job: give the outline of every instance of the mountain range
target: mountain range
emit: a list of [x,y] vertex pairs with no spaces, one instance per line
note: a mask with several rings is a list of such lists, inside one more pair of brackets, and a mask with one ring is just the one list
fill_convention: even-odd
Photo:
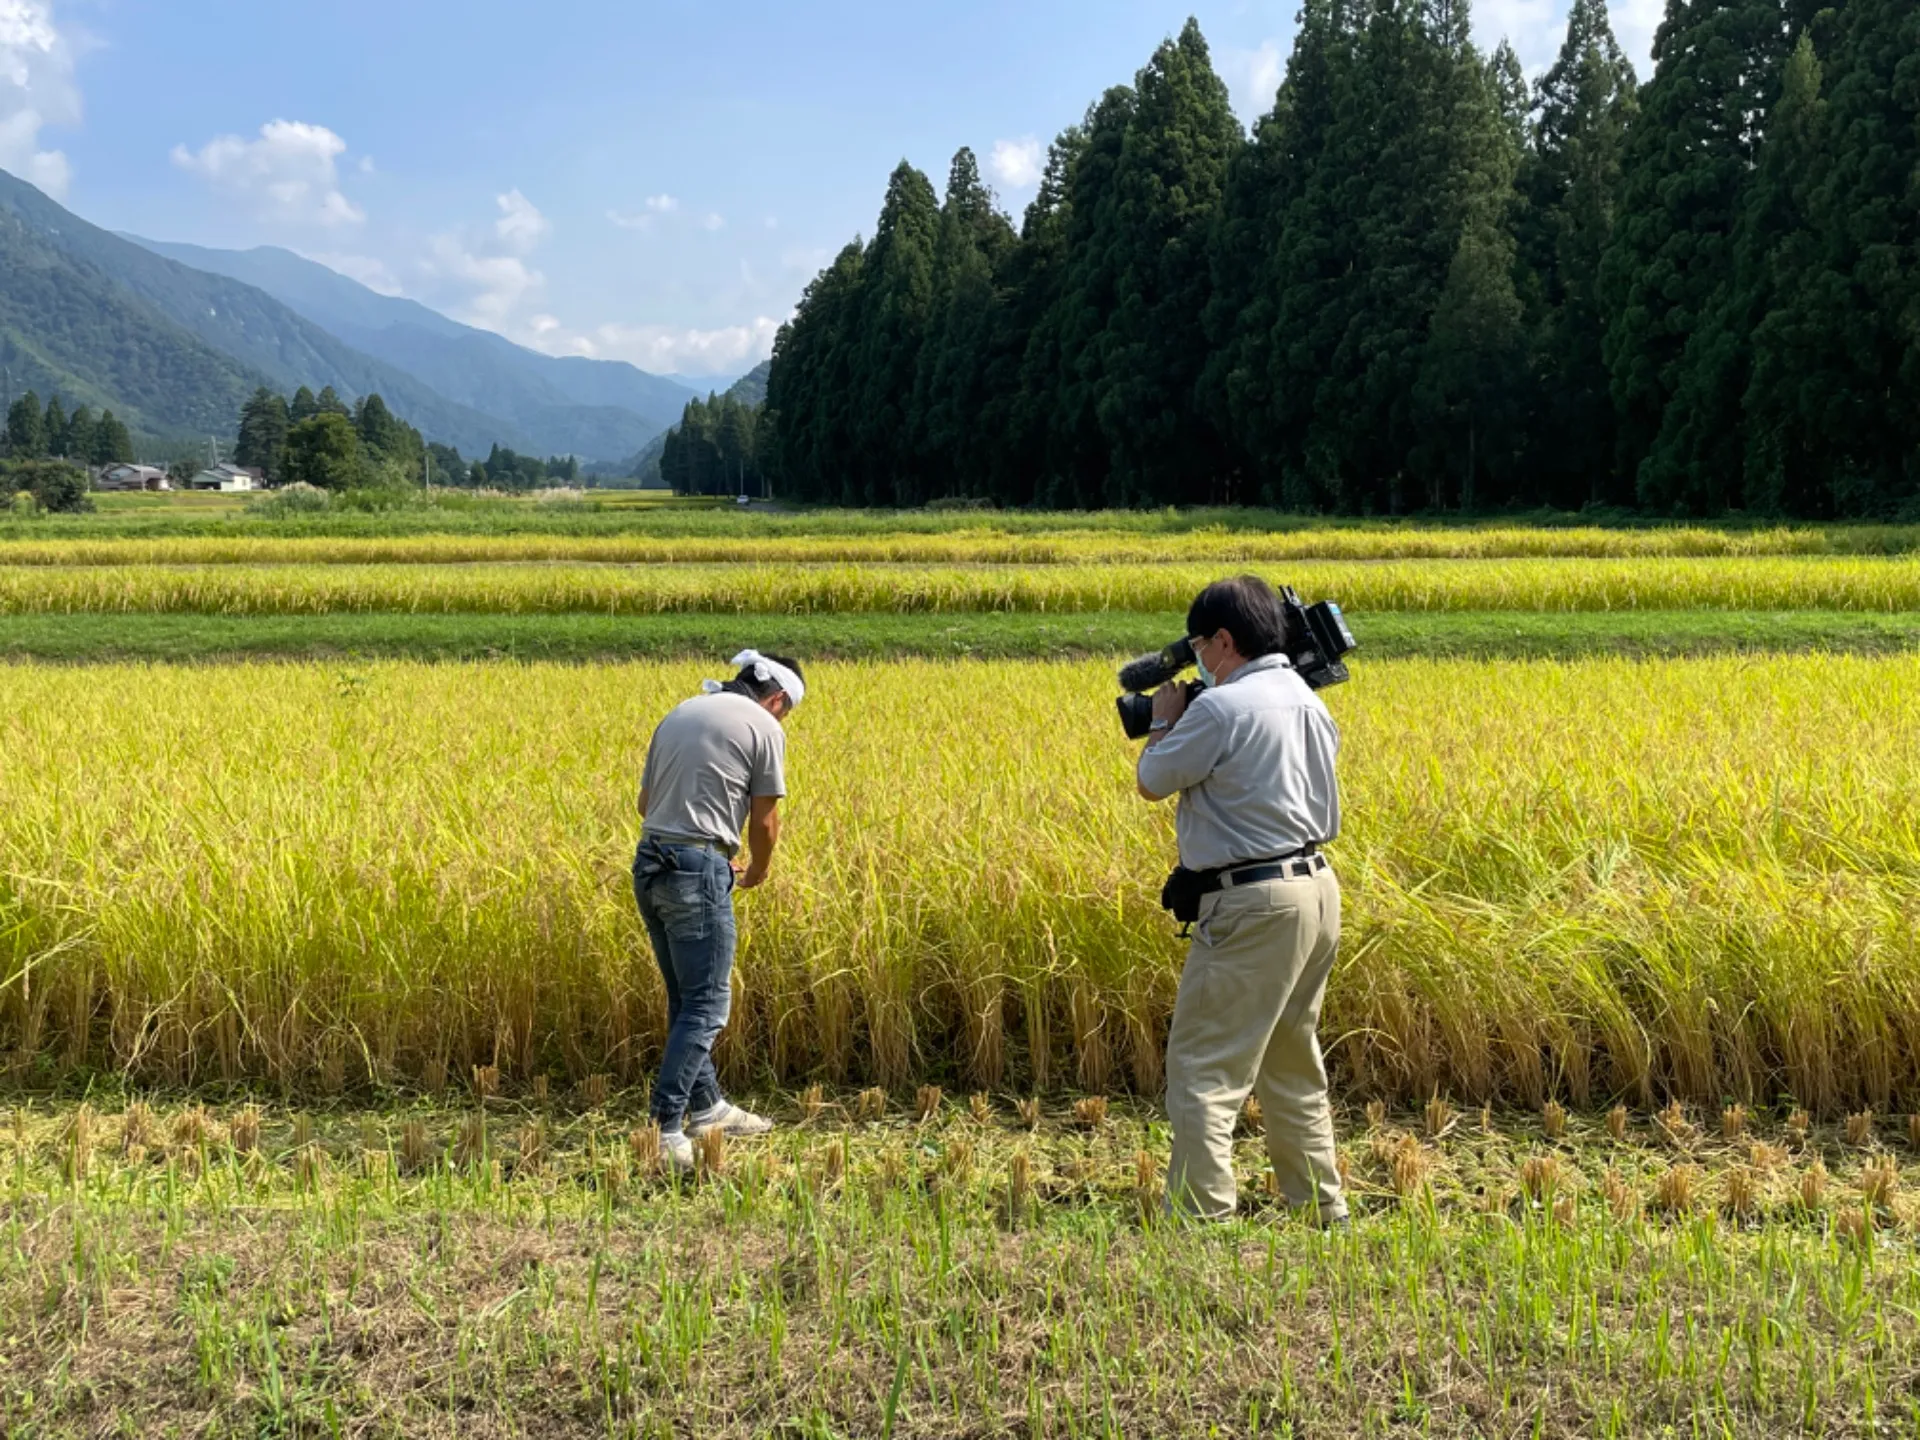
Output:
[[136,432],[161,439],[231,434],[246,396],[261,384],[283,392],[331,385],[347,400],[377,390],[394,411],[434,439],[480,455],[496,443],[527,453],[616,461],[632,455],[672,424],[695,391],[622,362],[542,355],[403,299],[387,297],[284,249],[224,251],[118,236],[82,221],[31,186],[0,170],[0,356],[12,394],[29,389],[116,412]]

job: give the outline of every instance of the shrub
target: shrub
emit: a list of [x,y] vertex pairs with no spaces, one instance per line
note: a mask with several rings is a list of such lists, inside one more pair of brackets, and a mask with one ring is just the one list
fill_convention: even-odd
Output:
[[327,491],[302,482],[296,482],[253,499],[246,506],[247,513],[265,518],[284,518],[328,512],[331,507],[331,497]]
[[7,486],[13,490],[30,493],[38,510],[48,513],[86,513],[94,509],[85,470],[65,462],[49,460],[19,461],[8,467]]

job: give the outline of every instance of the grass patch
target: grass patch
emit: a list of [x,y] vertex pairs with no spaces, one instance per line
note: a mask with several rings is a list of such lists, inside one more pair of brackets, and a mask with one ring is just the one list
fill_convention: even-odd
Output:
[[913,1436],[1866,1433],[1910,1418],[1920,1287],[1905,1151],[1757,1113],[1739,1139],[1681,1134],[1645,1114],[1628,1118],[1618,1140],[1595,1118],[1348,1116],[1340,1140],[1357,1208],[1352,1230],[1328,1235],[1280,1214],[1261,1196],[1261,1143],[1243,1131],[1244,1219],[1197,1231],[1158,1218],[1164,1138],[1155,1112],[1118,1104],[1092,1129],[1056,1100],[1030,1130],[999,1096],[916,1123],[896,1100],[877,1121],[851,1121],[852,1097],[765,1098],[788,1128],[729,1150],[721,1171],[681,1184],[647,1174],[630,1147],[633,1095],[585,1111],[523,1098],[457,1106],[106,1105],[97,1115],[68,1101],[17,1111],[0,1142],[0,1429],[43,1437],[118,1434]]
[[[0,629],[0,658],[70,663],[140,661],[209,663],[243,659],[336,660],[355,656],[443,661],[502,660],[586,662],[721,655],[748,643],[813,659],[890,659],[895,658],[1056,659],[1137,654],[1160,647],[1182,627],[1179,613],[1106,612],[1062,617],[1032,614],[667,616],[334,614],[315,616],[230,616],[85,613],[11,616]],[[1484,612],[1441,614],[1391,612],[1349,613],[1363,646],[1359,661],[1423,656],[1481,659],[1670,658],[1731,653],[1891,654],[1920,649],[1920,613],[1647,611],[1566,613]]]

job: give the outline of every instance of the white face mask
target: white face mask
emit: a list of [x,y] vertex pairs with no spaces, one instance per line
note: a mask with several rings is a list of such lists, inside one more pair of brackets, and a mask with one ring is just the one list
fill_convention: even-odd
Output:
[[1213,688],[1217,682],[1213,674],[1199,658],[1196,648],[1195,661],[1200,681],[1204,688]]

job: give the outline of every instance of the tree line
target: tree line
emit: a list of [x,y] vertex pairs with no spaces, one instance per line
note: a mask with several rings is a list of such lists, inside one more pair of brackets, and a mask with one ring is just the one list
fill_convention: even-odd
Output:
[[728,393],[693,399],[684,407],[680,422],[664,435],[659,469],[665,483],[677,493],[698,495],[763,494],[764,478],[758,450],[760,410]]
[[303,385],[290,400],[262,386],[245,404],[238,422],[234,463],[261,471],[269,485],[302,483],[329,490],[402,487],[425,484],[523,490],[575,479],[579,464],[570,456],[539,461],[495,444],[487,460],[464,461],[456,448],[424,440],[420,431],[394,414],[378,393],[367,394],[348,406],[330,385],[317,394]]
[[106,409],[96,418],[89,407],[80,403],[68,414],[57,394],[49,398],[43,408],[37,393],[31,390],[14,401],[7,411],[4,436],[5,457],[14,461],[63,460],[80,465],[105,466],[134,460],[133,440],[127,426]]
[[1249,137],[1235,119],[1196,22],[1160,46],[1131,86],[1112,87],[1057,141],[1017,234],[962,149],[941,195],[908,163],[894,170],[872,240],[855,239],[815,278],[777,339],[755,456],[783,495],[850,505],[912,505],[949,495],[1053,506],[1255,503],[1351,513],[1597,506],[1694,515],[1733,509],[1814,517],[1912,514],[1920,504],[1920,45],[1920,5],[1894,0],[1670,0],[1644,87],[1614,40],[1603,0],[1574,0],[1559,58],[1531,87],[1507,44],[1485,55],[1470,41],[1468,0],[1306,0],[1284,82]]

